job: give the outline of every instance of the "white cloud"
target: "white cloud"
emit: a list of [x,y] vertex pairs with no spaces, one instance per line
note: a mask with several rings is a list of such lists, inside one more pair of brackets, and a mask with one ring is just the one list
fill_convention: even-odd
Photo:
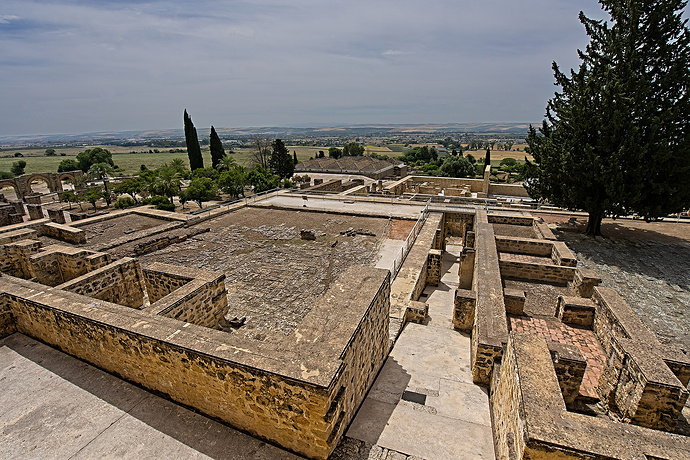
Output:
[[14,15],[4,15],[0,14],[0,24],[6,24],[11,22],[17,20],[22,19],[18,16]]

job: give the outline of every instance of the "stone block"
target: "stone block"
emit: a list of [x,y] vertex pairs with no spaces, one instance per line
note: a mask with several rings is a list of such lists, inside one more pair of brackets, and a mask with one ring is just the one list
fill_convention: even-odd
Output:
[[526,294],[524,291],[513,289],[504,289],[504,300],[506,312],[513,315],[523,315],[524,309],[526,298]]
[[465,332],[471,332],[474,324],[476,303],[476,293],[473,291],[462,289],[456,289],[454,296],[453,325],[455,329]]
[[28,204],[26,205],[29,214],[30,220],[34,220],[43,219],[44,217],[42,207],[40,203],[38,204]]
[[564,323],[589,329],[593,328],[596,306],[592,300],[587,298],[566,296],[559,296],[557,301],[556,316]]
[[408,306],[406,310],[406,320],[410,322],[421,324],[427,319],[429,306],[427,303],[416,301],[410,301]]
[[601,283],[601,279],[597,273],[594,270],[582,268],[578,268],[575,272],[571,289],[574,296],[584,297],[588,298],[592,297],[594,287]]
[[64,211],[61,209],[48,209],[48,215],[51,220],[52,221],[56,223],[63,224],[66,222],[65,217]]

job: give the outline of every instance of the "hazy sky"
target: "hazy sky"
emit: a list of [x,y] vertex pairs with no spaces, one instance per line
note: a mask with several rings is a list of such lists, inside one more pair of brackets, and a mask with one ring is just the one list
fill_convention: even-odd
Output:
[[578,65],[576,49],[584,47],[588,40],[576,16],[581,9],[590,16],[604,17],[595,0],[470,0],[226,1],[169,1],[3,0],[0,5],[0,135],[70,133],[111,130],[182,128],[182,113],[186,107],[197,127],[300,126],[326,124],[486,122],[538,122],[543,118],[545,105],[554,90],[551,63],[555,59],[563,69]]

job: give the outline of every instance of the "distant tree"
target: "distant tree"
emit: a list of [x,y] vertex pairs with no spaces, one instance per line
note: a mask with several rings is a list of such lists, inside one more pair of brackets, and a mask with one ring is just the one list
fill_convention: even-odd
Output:
[[203,168],[203,159],[200,148],[196,129],[190,117],[185,109],[183,117],[184,123],[185,138],[187,149],[190,166],[190,169],[193,171],[199,168]]
[[157,169],[153,183],[152,191],[154,195],[162,195],[168,198],[171,204],[173,201],[173,197],[179,193],[181,189],[181,178],[178,172],[174,168],[167,164],[165,164]]
[[446,156],[443,161],[439,169],[439,173],[444,176],[460,178],[461,177],[474,177],[474,167],[466,158],[459,156]]
[[107,178],[112,176],[113,172],[113,168],[107,163],[97,163],[92,165],[89,169],[87,174],[91,177],[95,179],[102,180],[104,189],[103,192],[103,196],[106,202],[106,206],[109,207],[111,203],[111,195],[108,188],[108,183]]
[[281,139],[275,139],[272,145],[272,151],[270,159],[270,169],[281,178],[288,178],[292,176],[294,172],[294,164],[292,156],[289,153],[289,151]]
[[16,152],[14,155],[14,157],[23,157],[24,155],[20,152]]
[[260,165],[265,170],[269,169],[270,165],[269,164],[272,151],[271,147],[272,143],[271,139],[261,136],[254,136],[250,138],[250,143],[252,147],[251,156],[253,163]]
[[476,160],[474,156],[470,154],[469,153],[466,157],[466,158],[470,163],[474,165],[476,162]]
[[489,162],[491,161],[490,156],[490,150],[491,149],[487,148],[485,157],[484,161],[484,165],[486,166],[490,166],[491,163]]
[[354,141],[347,144],[343,147],[343,156],[362,156],[365,150],[364,146]]
[[341,157],[343,154],[342,150],[337,148],[337,147],[332,146],[331,148],[330,146],[328,151],[329,157],[337,159]]
[[113,192],[119,195],[126,194],[130,196],[136,202],[134,203],[139,203],[138,195],[142,194],[145,188],[145,181],[140,177],[135,177],[133,178],[128,178],[123,180],[118,184],[114,187]]
[[500,161],[500,166],[505,167],[514,167],[518,163],[516,159],[510,157],[506,157]]
[[91,188],[87,189],[84,193],[84,197],[87,202],[91,203],[95,212],[97,209],[96,203],[102,198],[103,193],[100,187],[95,188]]
[[137,203],[131,197],[125,196],[127,197],[121,197],[117,199],[113,206],[116,209],[125,209],[125,208],[134,206]]
[[102,163],[106,163],[115,169],[115,165],[113,161],[111,152],[109,150],[99,147],[95,147],[81,152],[76,156],[76,160],[79,164],[77,169],[81,169],[85,174],[93,164]]
[[578,69],[563,74],[553,62],[554,77],[560,89],[547,104],[546,117],[538,133],[531,126],[527,140],[534,163],[527,162],[525,185],[532,197],[546,199],[553,204],[571,209],[583,209],[589,214],[586,234],[593,236],[601,234],[601,221],[606,216],[617,216],[635,212],[649,220],[690,207],[690,96],[690,31],[681,15],[687,3],[683,0],[600,0],[601,7],[610,15],[609,21],[589,19],[581,11],[579,17],[590,40],[585,50],[579,52],[581,62]]
[[230,195],[234,198],[244,195],[244,188],[247,183],[247,177],[246,168],[239,166],[235,166],[229,170],[221,172],[218,182],[219,187],[221,191]]
[[11,179],[15,177],[11,172],[5,171],[0,171],[0,179]]
[[14,162],[13,161],[10,171],[14,176],[19,176],[24,174],[25,173],[26,161],[22,160],[19,160]]
[[201,209],[203,202],[208,201],[217,195],[218,189],[218,185],[211,179],[207,177],[193,178],[185,191],[185,196],[187,200],[196,202]]
[[56,154],[56,153],[55,149],[51,148],[49,148],[45,150],[45,156],[55,156]]
[[70,211],[72,208],[72,203],[78,203],[80,207],[81,210],[83,211],[82,203],[81,200],[77,194],[71,191],[65,191],[60,194],[60,201],[68,203]]
[[178,173],[181,178],[186,179],[190,177],[190,172],[183,160],[180,158],[174,158],[170,161],[169,166],[171,167]]
[[255,165],[253,169],[247,174],[247,181],[254,187],[254,191],[258,193],[278,187],[280,183],[280,178],[277,176],[267,171],[259,165]]
[[293,151],[293,162],[295,166],[296,164],[297,166],[298,162],[296,151]]
[[217,170],[221,172],[224,171],[228,171],[234,168],[237,164],[234,158],[230,156],[227,155],[222,158],[216,167]]
[[212,167],[216,169],[218,165],[223,157],[225,157],[225,152],[222,143],[213,126],[211,126],[210,141],[210,150],[212,163]]
[[200,168],[192,171],[191,176],[192,179],[206,177],[204,178],[209,178],[214,181],[217,180],[220,174],[218,170],[210,167],[206,168]]

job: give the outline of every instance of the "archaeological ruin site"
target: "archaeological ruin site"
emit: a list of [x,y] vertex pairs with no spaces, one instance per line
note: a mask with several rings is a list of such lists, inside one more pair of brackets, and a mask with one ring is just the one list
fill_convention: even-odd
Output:
[[[362,177],[319,180],[299,190],[281,190],[186,214],[156,210],[149,206],[95,214],[57,209],[23,183],[17,185],[19,201],[0,203],[0,396],[1,458],[121,458],[128,445],[115,446],[106,429],[115,422],[98,421],[106,447],[68,435],[77,415],[30,403],[39,394],[25,389],[35,384],[45,395],[58,389],[22,379],[22,362],[34,366],[58,351],[130,388],[172,401],[192,414],[273,450],[258,458],[600,459],[657,460],[690,459],[690,410],[687,405],[690,370],[688,240],[587,239],[575,233],[577,217],[556,209],[531,207],[521,186],[490,184],[488,173],[483,180],[408,176],[389,179]],[[193,449],[202,442],[187,433],[177,448]],[[46,443],[31,437],[31,433],[66,433]],[[209,449],[196,449],[214,458],[241,458]],[[67,372],[55,366],[43,378],[50,382]],[[148,442],[121,428],[124,438],[144,446]],[[96,384],[82,384],[92,396],[100,394]],[[120,417],[135,412],[120,404]],[[192,458],[188,451],[179,450],[179,458]]]

